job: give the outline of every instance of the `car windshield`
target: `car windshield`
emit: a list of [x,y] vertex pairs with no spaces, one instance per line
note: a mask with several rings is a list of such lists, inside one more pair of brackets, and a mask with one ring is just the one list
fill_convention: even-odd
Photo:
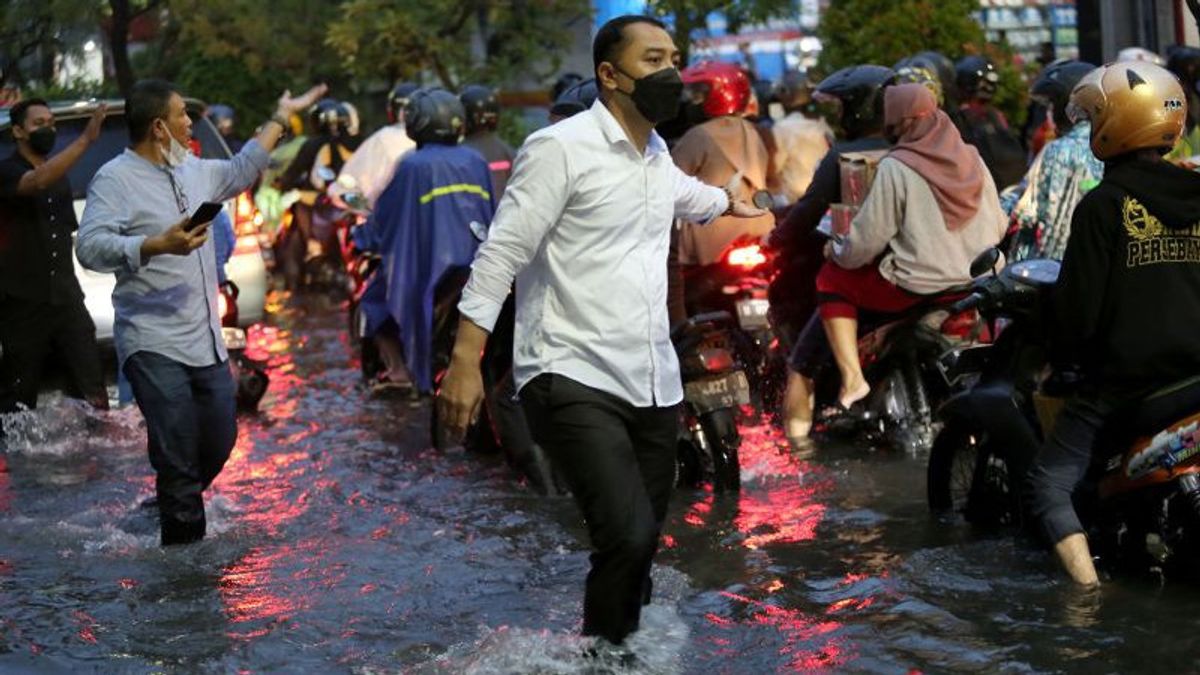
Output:
[[[88,185],[99,168],[122,152],[130,143],[125,117],[120,113],[110,113],[106,118],[99,138],[70,170],[68,176],[75,200],[85,198]],[[192,136],[199,141],[202,157],[208,159],[223,159],[229,157],[229,152],[220,140],[218,132],[207,120],[194,113],[188,112],[193,120]],[[52,154],[66,147],[81,134],[87,123],[89,117],[70,116],[60,115],[56,122],[57,140]],[[15,151],[15,142],[8,127],[0,131],[0,158],[7,157]]]

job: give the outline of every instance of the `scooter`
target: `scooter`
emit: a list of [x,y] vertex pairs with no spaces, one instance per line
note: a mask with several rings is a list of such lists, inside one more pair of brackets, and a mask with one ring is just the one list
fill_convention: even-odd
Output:
[[222,330],[222,334],[229,357],[230,369],[237,387],[236,399],[239,410],[250,412],[255,412],[269,385],[269,379],[264,362],[251,358],[246,354],[247,340],[246,332],[238,326],[238,313],[237,304],[238,288],[233,282],[227,281],[219,288],[218,307]]
[[[1018,526],[1023,520],[1021,484],[1036,451],[1052,430],[1056,412],[1073,383],[1068,373],[1042,379],[1047,363],[1047,336],[1043,313],[1060,268],[1056,261],[1034,260],[1018,263],[978,283],[975,292],[959,303],[960,308],[975,307],[999,332],[993,345],[948,353],[941,363],[948,379],[967,384],[964,390],[949,400],[938,413],[945,424],[930,456],[928,471],[928,500],[933,512],[962,517],[976,527]],[[1123,423],[1109,434],[1110,451],[1097,457],[1077,501],[1096,550],[1122,567],[1161,573],[1168,568],[1192,574],[1200,551],[1200,377],[1192,377],[1152,393],[1122,412]]]
[[769,253],[758,242],[738,240],[723,252],[719,262],[686,270],[685,275],[686,308],[689,316],[721,311],[736,317],[736,328],[730,332],[734,354],[749,380],[753,397],[762,410],[778,410],[785,384],[786,354],[768,317],[770,309],[768,294],[772,265]]
[[750,382],[734,355],[733,332],[733,317],[727,312],[712,312],[695,316],[673,328],[670,334],[679,358],[684,390],[684,402],[680,409],[681,418],[677,465],[677,485],[697,488],[704,480],[711,480],[715,492],[737,492],[741,488],[739,451],[741,440],[736,423],[737,411],[751,401]]
[[960,310],[951,304],[966,295],[967,289],[955,288],[933,297],[896,319],[868,331],[859,339],[858,348],[863,372],[871,388],[870,395],[845,412],[836,405],[841,375],[831,363],[823,367],[815,379],[816,412],[813,429],[819,435],[864,440],[873,445],[885,445],[917,456],[929,451],[940,426],[933,413],[952,391],[938,367],[941,357],[948,352],[977,341],[982,335],[975,313],[969,309]]

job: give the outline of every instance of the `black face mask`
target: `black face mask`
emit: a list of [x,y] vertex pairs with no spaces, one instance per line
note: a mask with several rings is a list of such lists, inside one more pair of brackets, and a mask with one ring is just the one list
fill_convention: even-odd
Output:
[[32,150],[40,156],[45,156],[49,154],[54,147],[56,139],[56,129],[52,127],[43,127],[30,132],[28,142]]
[[634,78],[614,64],[614,69],[634,81],[634,89],[631,94],[618,89],[622,93],[630,97],[639,113],[651,124],[657,124],[674,118],[678,112],[684,85],[676,68],[670,67],[655,72],[640,78]]

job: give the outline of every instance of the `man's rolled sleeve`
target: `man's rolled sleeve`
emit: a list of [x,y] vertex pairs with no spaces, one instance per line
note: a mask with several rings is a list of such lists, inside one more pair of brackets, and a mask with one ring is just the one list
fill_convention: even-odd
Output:
[[516,276],[535,255],[552,226],[557,223],[566,205],[572,179],[566,150],[555,137],[534,135],[520,150],[514,163],[514,170],[489,230],[488,237],[480,247],[472,266],[472,272],[458,307],[461,315],[491,333]]
[[696,178],[685,173],[677,167],[674,167],[675,179],[675,217],[691,222],[702,224],[708,224],[728,210],[729,206],[728,196],[723,189],[705,184]]
[[86,204],[79,227],[75,248],[80,264],[87,269],[99,272],[138,271],[142,265],[141,248],[146,237],[142,235],[126,235],[121,233],[128,221],[128,214],[123,207],[125,191],[116,179],[101,172],[96,175],[88,189]]

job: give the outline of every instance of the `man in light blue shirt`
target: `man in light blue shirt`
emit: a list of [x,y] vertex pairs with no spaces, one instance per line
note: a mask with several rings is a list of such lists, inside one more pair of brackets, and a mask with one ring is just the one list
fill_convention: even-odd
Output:
[[163,545],[186,543],[204,538],[205,522],[202,492],[219,474],[236,440],[235,390],[220,329],[215,249],[208,236],[209,222],[188,229],[189,219],[204,202],[222,202],[249,188],[267,165],[268,154],[282,136],[289,114],[309,106],[326,88],[322,85],[293,100],[286,92],[279,100],[276,114],[232,160],[201,160],[188,151],[192,123],[181,95],[161,80],[138,81],[124,104],[132,146],[102,167],[90,183],[75,250],[83,267],[116,274],[114,335],[120,369],[128,379],[147,424],[150,461],[157,473],[156,487]]

